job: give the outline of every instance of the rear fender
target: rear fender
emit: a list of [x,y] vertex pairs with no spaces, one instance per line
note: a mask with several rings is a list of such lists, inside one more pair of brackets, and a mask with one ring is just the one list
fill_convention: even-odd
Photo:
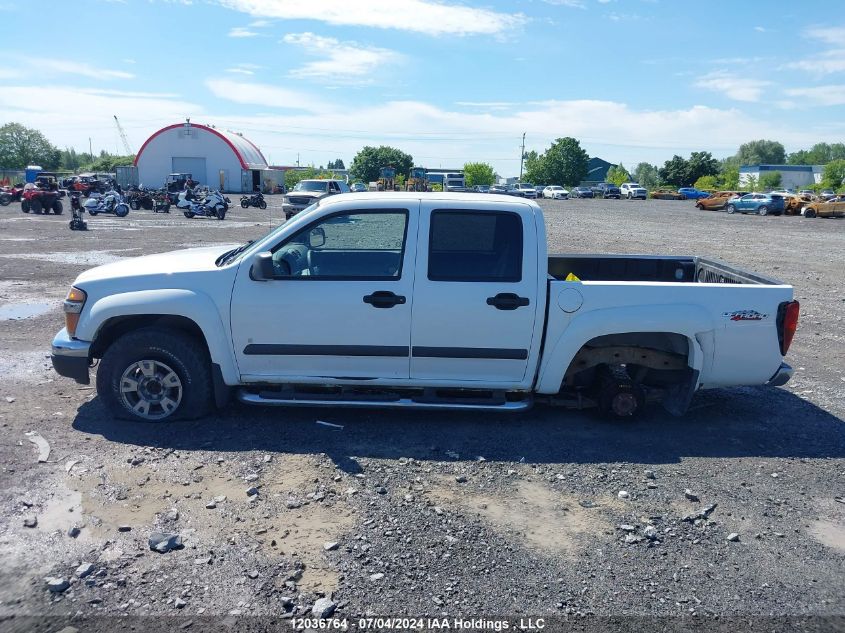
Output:
[[687,338],[689,343],[688,365],[701,376],[712,362],[714,325],[712,317],[700,307],[692,305],[675,305],[667,304],[603,309],[586,312],[573,318],[556,341],[547,344],[541,362],[536,391],[543,394],[554,394],[559,392],[566,371],[578,351],[589,341],[600,336],[633,332],[661,332],[679,334]]

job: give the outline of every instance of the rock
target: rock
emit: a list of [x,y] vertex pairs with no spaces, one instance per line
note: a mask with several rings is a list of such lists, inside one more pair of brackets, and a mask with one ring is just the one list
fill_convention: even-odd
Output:
[[653,526],[649,525],[644,528],[643,534],[647,539],[652,540],[656,540],[658,535],[657,534],[657,529]]
[[50,592],[55,593],[61,593],[68,589],[70,585],[70,582],[64,578],[49,577],[45,579],[46,585]]
[[684,490],[684,494],[686,498],[687,499],[694,502],[698,502],[700,500],[698,496],[691,491],[692,490],[688,488]]
[[641,542],[644,538],[635,534],[627,533],[624,540],[626,544],[635,544]]
[[206,509],[215,509],[217,508],[217,504],[212,500],[205,505]]
[[218,496],[215,496],[212,500],[214,503],[219,504],[225,502],[227,498],[226,495],[222,495]]
[[149,535],[148,543],[151,550],[161,553],[166,553],[174,549],[178,549],[182,547],[182,539],[180,535],[172,533],[154,532]]
[[201,565],[207,564],[211,564],[213,558],[209,557],[205,557],[203,558],[197,558],[194,560],[194,564]]
[[175,521],[179,519],[179,513],[177,509],[174,508],[170,510],[165,514],[165,519],[169,521]]
[[703,518],[709,518],[710,514],[716,509],[718,504],[714,503],[704,508],[704,509],[701,513],[703,516]]
[[67,626],[56,632],[59,633],[79,633],[79,629],[75,627],[71,626]]
[[384,578],[384,573],[375,573],[370,575],[370,580],[373,581],[378,581]]
[[630,494],[626,491],[624,490],[620,490],[617,495],[620,500],[626,500],[630,498]]
[[337,550],[339,546],[339,542],[328,542],[324,543],[323,547],[325,551],[332,551]]
[[258,494],[260,490],[256,487],[254,486],[249,488],[246,491],[247,496],[253,496]]
[[741,539],[738,533],[731,533],[727,536],[726,540],[730,542],[737,542]]
[[381,495],[383,495],[387,493],[387,489],[383,486],[379,486],[376,488],[376,492]]
[[444,511],[438,506],[434,506],[433,509],[434,513],[438,515],[443,515]]
[[644,475],[646,479],[650,479],[651,480],[655,479],[655,474],[653,470],[648,470],[648,469],[644,471]]
[[254,473],[250,473],[244,477],[244,480],[249,483],[252,482],[257,481],[259,477],[258,475]]
[[263,459],[264,463],[270,463],[272,460],[272,455],[266,454],[268,455],[264,455]]
[[67,533],[69,537],[74,538],[78,537],[81,531],[79,527],[77,526],[73,526],[69,528]]
[[294,606],[294,602],[292,598],[287,596],[283,596],[279,599],[282,607],[287,610]]
[[302,504],[298,500],[294,499],[288,499],[286,503],[286,507],[289,509],[295,509],[300,508]]
[[76,576],[81,579],[85,578],[87,576],[93,572],[95,568],[95,564],[88,562],[82,562],[78,567],[75,572]]
[[174,604],[175,608],[180,609],[184,608],[187,604],[188,603],[181,598],[177,598],[174,600]]
[[28,528],[34,528],[38,526],[38,521],[36,516],[29,516],[24,518],[23,525]]
[[414,496],[411,494],[405,494],[403,498],[404,498],[404,501],[409,502],[413,502],[414,500]]
[[119,525],[117,529],[118,529],[119,532],[127,532],[131,531],[132,527],[128,525],[122,524],[124,525]]
[[248,575],[250,579],[254,579],[258,578],[259,574],[260,573],[256,570],[252,570],[248,572]]
[[455,477],[455,481],[458,483],[466,483],[467,481],[467,477],[463,475],[459,475]]
[[442,606],[444,605],[444,601],[438,597],[436,596],[434,597],[433,598],[433,602],[438,606]]
[[626,532],[632,532],[636,531],[636,527],[632,525],[628,524],[619,524],[619,529]]
[[314,604],[311,610],[311,614],[316,617],[322,619],[330,617],[334,612],[337,606],[337,604],[327,597],[325,597],[317,600]]

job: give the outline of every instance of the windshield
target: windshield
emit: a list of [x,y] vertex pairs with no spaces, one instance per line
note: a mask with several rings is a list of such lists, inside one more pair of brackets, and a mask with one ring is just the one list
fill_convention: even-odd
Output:
[[328,184],[327,182],[305,181],[301,181],[295,185],[293,191],[322,192],[327,191]]

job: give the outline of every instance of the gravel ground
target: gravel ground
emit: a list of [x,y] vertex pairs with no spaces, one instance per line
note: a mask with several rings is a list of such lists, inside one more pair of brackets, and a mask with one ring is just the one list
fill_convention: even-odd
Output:
[[[700,393],[683,420],[653,408],[634,423],[604,422],[591,415],[539,406],[521,415],[250,408],[235,404],[207,420],[166,425],[124,423],[109,418],[92,390],[52,373],[48,343],[63,323],[59,305],[75,275],[89,267],[127,257],[191,246],[237,243],[258,236],[280,221],[280,199],[272,196],[267,211],[234,209],[224,222],[139,211],[123,218],[90,217],[88,233],[70,233],[66,216],[27,216],[15,204],[0,209],[0,426],[0,618],[33,615],[180,615],[175,621],[225,614],[293,616],[334,604],[335,615],[569,615],[845,616],[845,337],[844,333],[845,221],[792,217],[735,216],[695,210],[691,202],[575,200],[543,203],[553,252],[701,254],[777,277],[795,286],[803,316],[788,359],[798,371],[785,389],[741,388]],[[182,544],[163,554],[149,548],[153,532],[178,534]],[[38,433],[51,447],[47,461],[39,464],[37,438]]]

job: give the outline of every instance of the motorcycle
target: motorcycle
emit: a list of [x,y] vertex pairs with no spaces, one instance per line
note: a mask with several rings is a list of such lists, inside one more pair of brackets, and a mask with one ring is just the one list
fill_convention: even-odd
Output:
[[23,188],[23,184],[15,184],[17,185],[0,187],[0,206],[6,206],[13,202],[20,202],[22,198]]
[[113,214],[118,217],[125,217],[129,212],[129,205],[124,201],[123,196],[114,190],[111,190],[100,196],[94,197],[89,197],[83,206],[84,211],[88,212],[91,217],[101,213]]
[[241,207],[245,209],[251,206],[257,207],[263,210],[267,208],[267,204],[261,192],[257,192],[249,196],[242,196],[240,203]]
[[204,196],[199,197],[192,191],[186,189],[180,193],[178,197],[177,208],[182,211],[185,217],[190,219],[196,216],[209,217],[215,217],[219,220],[224,220],[230,200],[222,195],[219,191],[207,191]]
[[83,231],[87,230],[87,223],[82,218],[82,214],[84,210],[80,203],[81,192],[77,191],[73,191],[69,193],[72,218],[69,223],[70,230],[75,231],[79,230]]

